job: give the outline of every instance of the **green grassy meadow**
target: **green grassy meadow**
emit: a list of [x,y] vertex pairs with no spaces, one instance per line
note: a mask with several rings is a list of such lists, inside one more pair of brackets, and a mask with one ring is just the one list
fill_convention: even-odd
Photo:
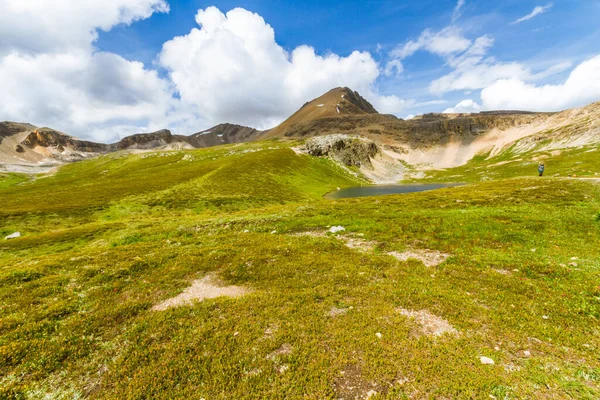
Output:
[[[548,177],[538,178],[529,166],[486,169],[489,179],[481,179],[476,168],[489,161],[473,160],[467,167],[428,174],[427,180],[451,180],[461,173],[469,185],[422,193],[331,201],[321,198],[328,191],[367,183],[329,160],[299,155],[277,141],[190,151],[110,155],[62,167],[56,175],[29,180],[0,176],[0,236],[20,231],[24,237],[8,241],[0,239],[0,399],[298,399],[370,398],[375,399],[531,399],[600,399],[600,183],[563,177],[570,165],[565,152],[561,175],[555,178],[548,160]],[[153,311],[152,306],[175,296],[208,273],[215,273],[227,284],[248,287],[252,292],[240,298],[217,298],[163,311]],[[422,333],[417,322],[398,312],[402,309],[429,312],[448,321],[459,333],[436,337]],[[451,256],[437,267],[427,267],[417,260],[400,261],[387,253],[408,249],[438,250]],[[343,237],[356,237],[374,244],[364,251],[346,247]],[[589,151],[584,170],[600,173],[600,164]],[[331,226],[344,226],[341,236],[326,233]],[[493,358],[495,365],[482,365],[480,356]]]
[[600,179],[600,145],[588,145],[557,150],[544,150],[544,145],[539,145],[529,151],[517,151],[517,144],[498,154],[493,156],[489,154],[481,154],[476,156],[465,165],[455,168],[428,171],[423,180],[435,182],[450,182],[458,180],[462,182],[475,182],[495,180],[524,176],[538,176],[537,168],[540,162],[544,162],[546,167],[544,177],[557,177],[595,178]]

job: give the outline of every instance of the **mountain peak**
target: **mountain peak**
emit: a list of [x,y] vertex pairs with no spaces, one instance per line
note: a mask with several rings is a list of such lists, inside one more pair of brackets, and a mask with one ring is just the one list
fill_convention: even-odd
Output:
[[347,87],[337,87],[317,98],[304,104],[298,111],[281,124],[268,132],[268,136],[273,137],[281,135],[294,125],[312,123],[310,122],[323,119],[342,118],[348,116],[356,116],[372,114],[378,114],[377,110],[365,99],[357,92]]
[[304,111],[304,113],[313,114],[322,117],[350,115],[373,114],[378,114],[377,110],[365,99],[357,92],[347,87],[338,87],[329,91],[323,95],[305,104],[298,112]]

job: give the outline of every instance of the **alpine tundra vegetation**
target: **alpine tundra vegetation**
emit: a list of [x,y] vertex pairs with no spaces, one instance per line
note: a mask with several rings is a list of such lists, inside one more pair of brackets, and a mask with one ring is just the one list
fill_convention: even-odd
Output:
[[3,0],[0,24],[0,124],[0,399],[600,399],[600,56],[597,1],[539,3],[532,1],[476,2],[471,0],[302,2],[244,0],[226,13],[229,2],[215,0],[215,7],[190,0]]

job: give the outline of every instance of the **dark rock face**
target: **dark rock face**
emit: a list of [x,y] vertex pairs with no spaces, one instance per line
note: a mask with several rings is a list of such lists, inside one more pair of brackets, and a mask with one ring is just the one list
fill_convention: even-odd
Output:
[[357,92],[353,91],[349,88],[345,87],[346,94],[345,95],[345,99],[349,101],[349,102],[357,107],[361,110],[368,114],[376,114],[378,113],[371,103],[370,103],[365,99]]
[[551,113],[524,113],[512,114],[500,112],[488,112],[490,113],[471,114],[467,114],[456,116],[451,116],[444,114],[427,114],[409,121],[409,136],[412,142],[426,144],[442,143],[451,138],[466,140],[471,140],[482,134],[496,128],[501,130],[505,130],[516,126],[529,124],[536,121],[541,121],[552,115]]
[[14,135],[19,133],[36,129],[36,127],[30,124],[24,123],[18,123],[5,121],[0,123],[0,142],[1,144],[3,139]]
[[197,133],[189,136],[179,135],[174,135],[168,130],[161,130],[156,132],[137,134],[124,138],[113,146],[116,150],[131,149],[151,149],[175,143],[184,143],[196,148],[202,148],[226,144],[245,142],[255,139],[261,132],[249,127],[231,124],[220,124],[208,130]]
[[111,146],[109,145],[97,143],[76,139],[57,131],[47,128],[42,128],[32,131],[21,143],[21,145],[32,149],[37,146],[44,147],[55,147],[62,151],[66,148],[69,148],[74,151],[87,152],[93,153],[94,152],[100,153],[110,151]]
[[201,148],[215,146],[225,144],[248,142],[256,139],[262,132],[252,128],[238,125],[225,123],[216,126],[205,131],[199,132],[189,136],[177,136],[196,148]]
[[151,133],[142,133],[126,137],[119,141],[115,146],[117,150],[130,149],[128,148],[143,149],[150,149],[170,144],[176,141],[169,130],[162,130]]
[[323,137],[316,137],[307,141],[303,149],[310,155],[320,157],[329,157],[347,166],[351,166],[362,167],[360,166],[372,167],[371,158],[375,157],[380,151],[377,145],[370,140],[360,139],[343,135],[332,135]]

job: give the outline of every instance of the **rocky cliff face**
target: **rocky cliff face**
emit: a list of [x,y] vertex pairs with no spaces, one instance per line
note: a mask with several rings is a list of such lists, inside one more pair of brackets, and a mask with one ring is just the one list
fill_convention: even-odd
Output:
[[378,146],[372,141],[357,137],[353,137],[345,135],[328,135],[330,136],[316,137],[308,140],[300,150],[310,155],[318,157],[329,157],[347,166],[363,167],[372,168],[371,159],[375,157],[380,151]]
[[188,143],[197,148],[201,148],[215,146],[224,144],[228,144],[246,142],[254,140],[261,134],[261,132],[252,128],[238,125],[225,123],[216,126],[205,131],[199,132],[192,135],[182,137],[182,140],[186,140]]
[[[376,114],[378,113],[371,103],[370,103],[364,98],[356,91],[353,91],[349,88],[346,87],[342,89],[344,93],[341,95],[343,96],[342,100],[347,100],[347,102],[343,101],[340,103],[340,107],[342,107],[346,104],[351,104],[361,111],[368,114]],[[353,112],[356,113],[356,111]]]
[[47,128],[38,128],[31,132],[20,144],[31,149],[38,147],[51,148],[56,148],[60,153],[66,149],[79,152],[96,153],[106,152],[111,150],[111,146],[109,145],[80,140],[69,136],[57,131]]
[[117,150],[132,149],[152,149],[170,144],[177,141],[169,130],[164,129],[151,133],[142,133],[129,136],[122,139],[115,145],[113,145]]
[[0,123],[0,145],[4,138],[10,137],[19,133],[36,129],[34,125],[23,123],[18,123],[5,121]]
[[429,114],[407,121],[409,130],[409,135],[412,142],[417,145],[429,145],[446,142],[453,139],[458,140],[468,140],[473,139],[494,129],[505,130],[518,126],[528,125],[534,123],[540,123],[546,120],[554,114],[550,113],[522,113],[518,112],[514,114],[504,113],[455,114]]

